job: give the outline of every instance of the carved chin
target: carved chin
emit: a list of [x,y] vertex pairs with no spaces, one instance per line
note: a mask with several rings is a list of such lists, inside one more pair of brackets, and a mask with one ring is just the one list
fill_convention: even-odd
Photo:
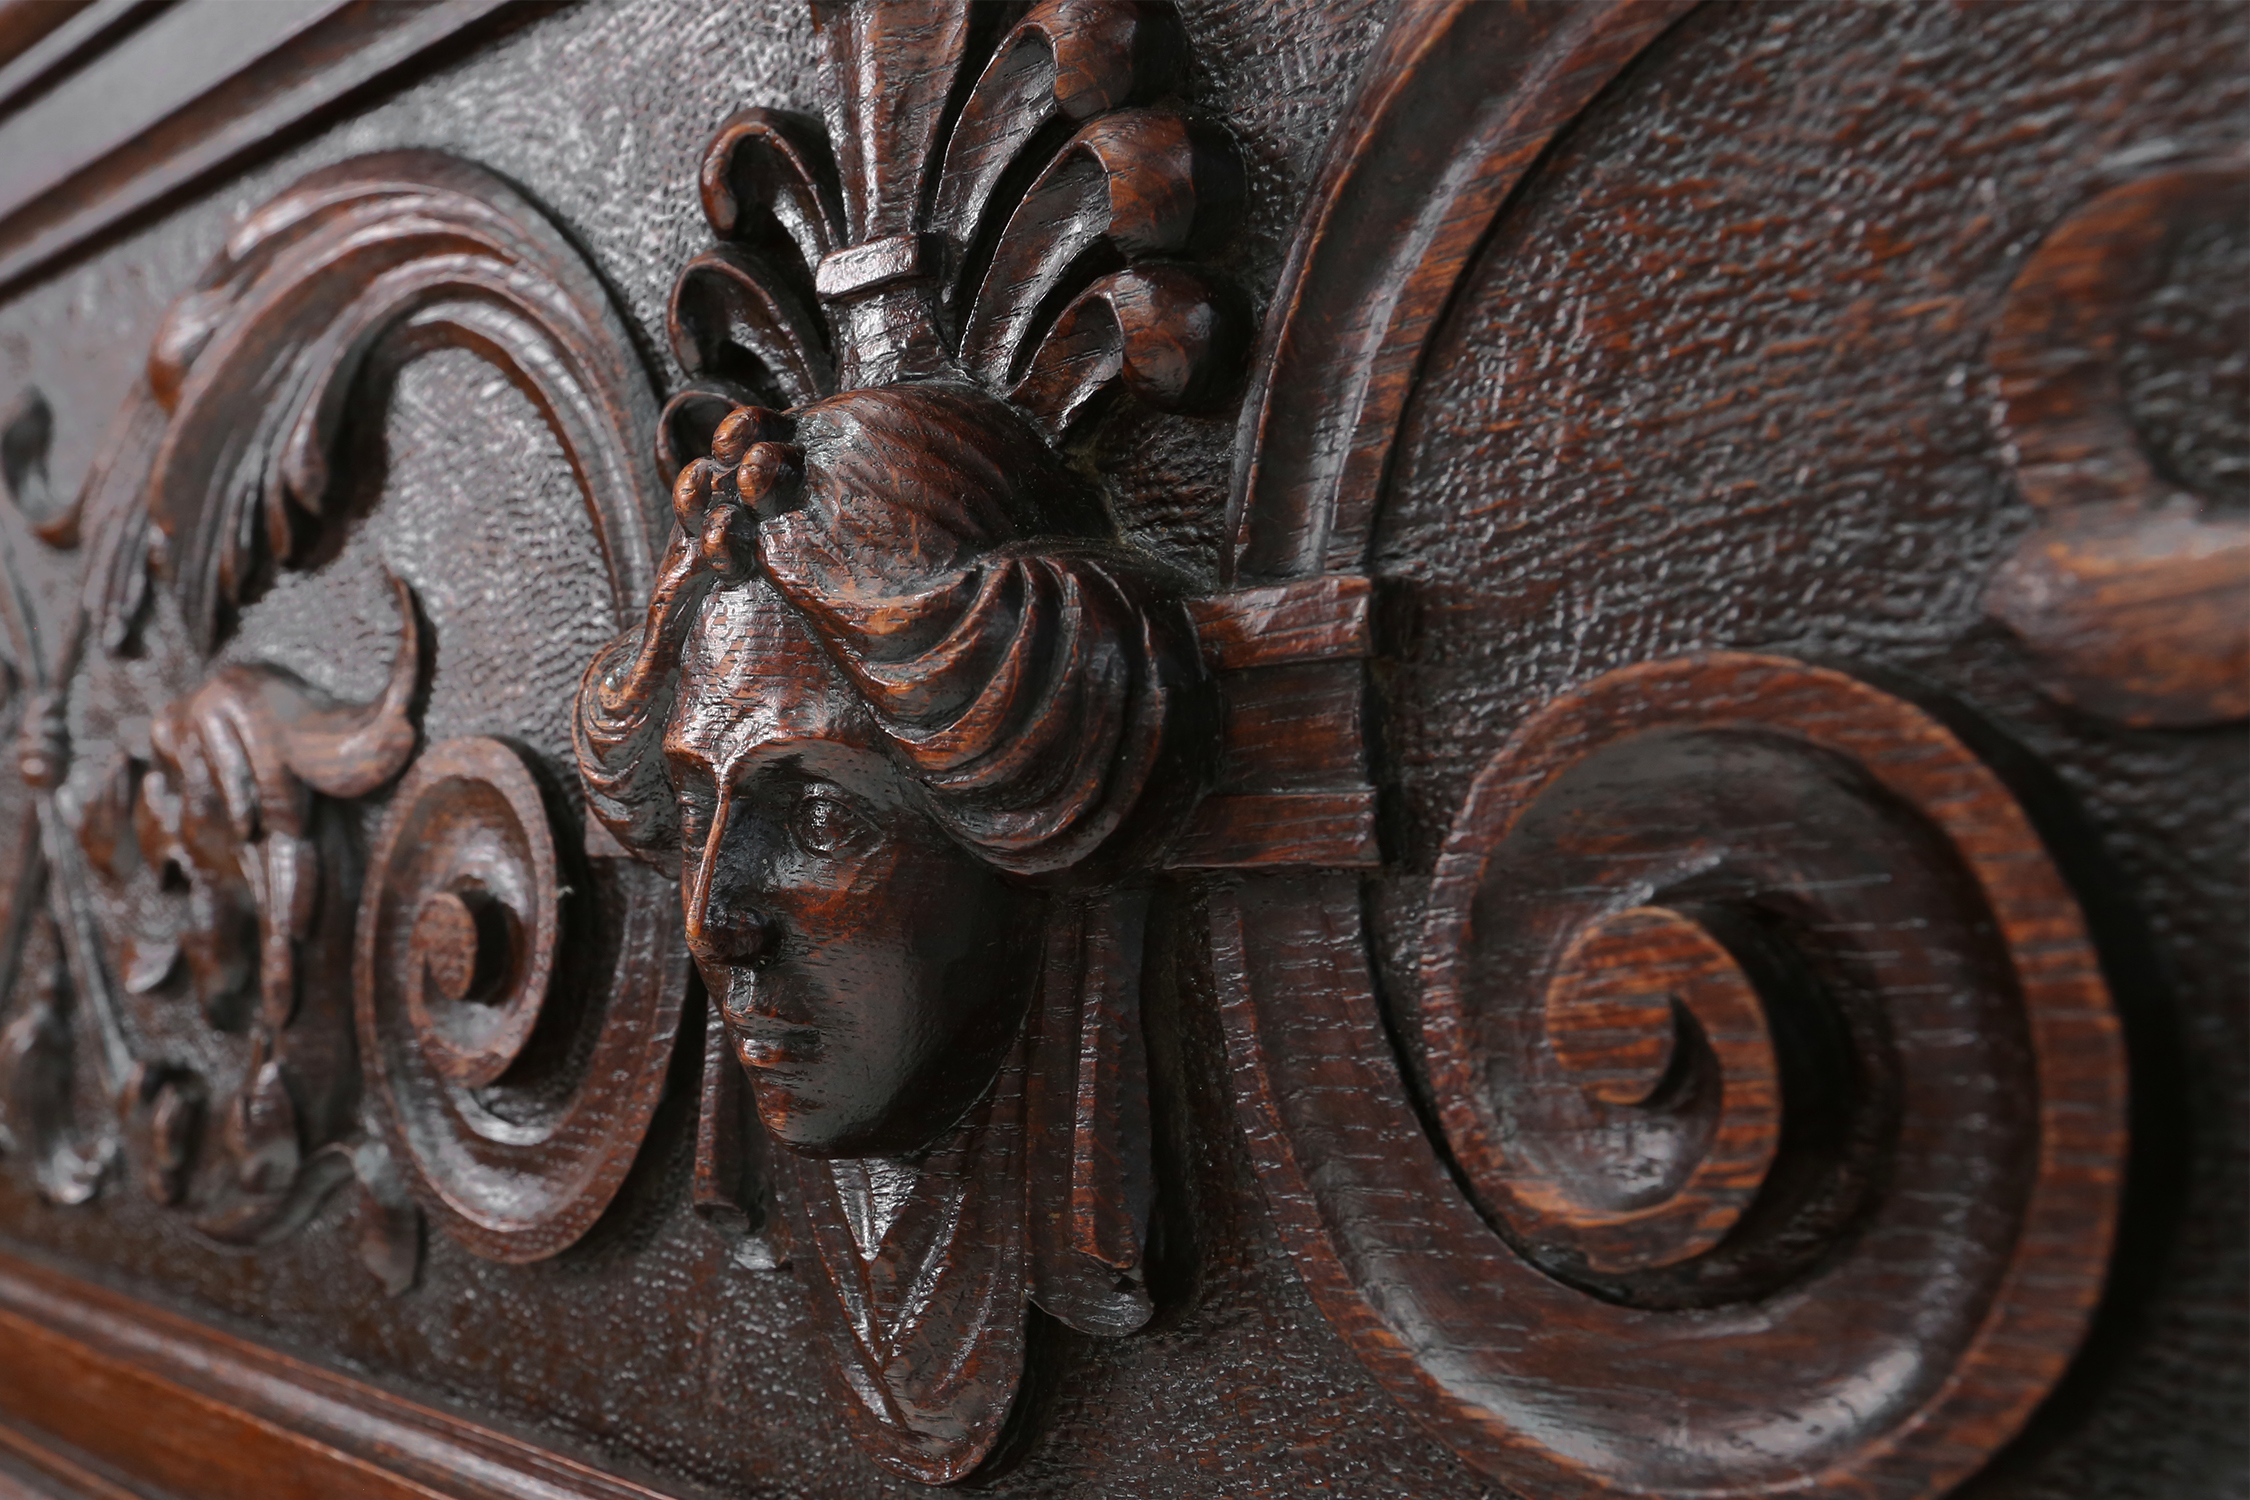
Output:
[[830,1155],[853,1134],[852,1125],[819,1088],[824,1038],[818,1028],[793,1026],[754,1017],[743,1021],[730,1018],[729,1035],[737,1059],[750,1079],[760,1119],[772,1138],[792,1149],[814,1155]]
[[875,1098],[866,1078],[871,1069],[848,1056],[849,1039],[832,1035],[829,1029],[776,1013],[776,990],[786,988],[775,974],[732,969],[712,988],[721,995],[731,1049],[750,1080],[760,1120],[774,1140],[794,1151],[814,1157],[859,1156],[886,1149],[889,1132],[883,1128],[898,1111]]
[[849,1040],[821,1029],[754,1017],[729,1029],[733,1049],[750,1082],[760,1120],[773,1140],[799,1155],[821,1159],[907,1156],[927,1147],[958,1121],[958,1102],[934,1099],[929,1088],[872,1085],[873,1062],[849,1055]]
[[823,1070],[794,1060],[800,1056],[819,1054],[821,1033],[803,1028],[789,1041],[770,1046],[759,1038],[735,1037],[735,1050],[748,1075],[760,1120],[772,1139],[797,1154],[821,1159],[905,1155],[924,1145],[930,1132],[912,1130],[913,1120],[900,1117],[914,1112],[894,1110],[869,1112],[862,1101],[839,1102],[824,1086]]

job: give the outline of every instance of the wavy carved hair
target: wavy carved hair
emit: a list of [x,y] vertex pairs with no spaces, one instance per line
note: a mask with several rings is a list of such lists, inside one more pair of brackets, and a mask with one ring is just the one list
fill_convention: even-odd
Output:
[[1163,826],[1191,789],[1187,777],[1162,773],[1200,713],[1203,691],[1183,614],[1154,600],[1144,572],[1115,540],[1093,495],[1022,418],[998,401],[962,387],[933,383],[854,390],[782,415],[747,407],[719,426],[711,457],[687,465],[674,489],[676,527],[643,626],[619,636],[590,663],[577,699],[573,737],[594,813],[636,855],[661,864],[677,849],[674,803],[661,748],[683,650],[711,590],[763,577],[808,625],[841,677],[867,706],[898,763],[926,791],[930,813],[961,845],[1002,871],[1032,876],[1101,867]]

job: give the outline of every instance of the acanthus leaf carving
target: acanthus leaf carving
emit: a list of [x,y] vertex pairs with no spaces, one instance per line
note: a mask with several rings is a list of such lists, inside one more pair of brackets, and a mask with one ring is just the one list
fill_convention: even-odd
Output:
[[584,471],[590,513],[614,575],[645,579],[649,565],[643,464],[614,434],[645,429],[648,396],[626,335],[596,274],[536,209],[486,171],[431,151],[394,151],[351,160],[314,173],[243,223],[198,286],[175,305],[151,350],[148,387],[168,418],[154,461],[147,512],[163,542],[159,563],[176,588],[192,633],[206,652],[224,636],[233,613],[261,590],[273,568],[306,560],[338,503],[336,453],[355,410],[375,404],[398,366],[435,346],[475,348],[533,400]]
[[[334,1172],[320,1149],[348,1134],[356,1121],[357,1073],[347,1019],[324,989],[350,941],[348,836],[327,804],[375,792],[403,771],[417,744],[415,709],[423,675],[421,633],[411,589],[393,579],[400,632],[383,692],[365,705],[329,705],[271,667],[223,667],[187,697],[165,706],[150,723],[148,766],[136,780],[132,817],[140,862],[159,879],[185,885],[183,924],[168,933],[128,935],[128,956],[176,945],[198,1006],[213,1028],[246,1036],[248,1050],[241,1087],[215,1104],[212,1136],[222,1168],[197,1211],[198,1226],[221,1240],[259,1239],[294,1227],[332,1185]],[[143,1083],[134,1111],[145,1118],[143,1177],[167,1185],[159,1201],[181,1198],[184,1094],[179,1085]],[[80,841],[106,851],[109,835],[99,818],[81,822]]]
[[[29,604],[9,596],[14,658],[35,663],[35,701],[17,757],[48,803],[31,899],[45,887],[70,965],[69,1002],[95,1012],[103,1090],[116,1104],[82,1151],[43,1123],[41,1138],[86,1160],[84,1197],[120,1142],[144,1191],[220,1242],[258,1243],[296,1230],[339,1183],[357,1180],[353,1227],[368,1269],[395,1295],[415,1282],[425,1192],[447,1204],[420,1154],[431,1138],[368,1108],[350,984],[357,924],[385,895],[380,877],[363,892],[359,801],[385,795],[417,761],[433,643],[407,580],[390,577],[400,627],[382,688],[365,702],[337,703],[272,665],[214,658],[278,569],[320,567],[360,503],[353,453],[403,365],[436,348],[472,351],[529,398],[572,462],[616,603],[638,597],[652,575],[648,521],[662,492],[642,446],[656,406],[603,282],[564,236],[513,189],[479,168],[429,151],[389,151],[316,171],[249,216],[195,287],[176,302],[82,492],[71,537],[40,535],[50,548],[89,537],[76,612],[60,645],[40,641]],[[593,870],[576,879],[586,940],[637,975],[639,1001],[539,1022],[547,995],[534,985],[517,1020],[534,1041],[578,1024],[633,1038],[650,1061],[603,1055],[645,1103],[571,1125],[580,1149],[604,1164],[534,1247],[482,1245],[459,1212],[438,1221],[479,1248],[515,1259],[558,1251],[599,1215],[639,1143],[667,1074],[684,980],[663,883],[632,867],[606,838],[586,838]],[[108,746],[102,766],[74,774],[67,728],[71,687],[88,665],[148,651],[162,593],[176,605],[202,679],[170,702],[150,704],[144,739]],[[209,1032],[195,1059],[170,1056],[124,1020],[192,997]],[[19,1051],[41,1080],[59,1076],[70,1060],[52,1023],[26,1011]],[[28,1084],[9,1095],[13,1121],[37,1092]]]

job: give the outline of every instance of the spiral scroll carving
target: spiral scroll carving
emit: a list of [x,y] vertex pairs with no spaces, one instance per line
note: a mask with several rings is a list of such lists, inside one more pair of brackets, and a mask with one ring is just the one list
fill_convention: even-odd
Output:
[[2076,904],[2014,797],[1960,740],[1923,710],[1849,677],[1778,658],[1716,654],[1623,669],[1565,695],[1534,716],[1483,769],[1450,833],[1433,880],[1422,944],[1420,1027],[1435,1130],[1425,1130],[1392,1069],[1351,892],[1340,882],[1274,880],[1214,899],[1214,949],[1252,1141],[1285,1234],[1324,1309],[1398,1399],[1484,1470],[1532,1493],[1941,1495],[2017,1431],[2064,1371],[2103,1288],[2123,1166],[2125,1085],[2121,1033]]
[[503,741],[479,737],[444,742],[423,755],[402,785],[378,839],[360,912],[353,984],[359,1034],[367,1074],[400,1144],[409,1185],[451,1234],[479,1254],[518,1263],[554,1254],[590,1229],[622,1183],[662,1091],[684,984],[666,961],[660,905],[635,901],[620,932],[573,914],[618,886],[656,880],[621,860],[601,860],[585,871],[558,835],[551,794],[525,755]]
[[1577,1256],[1595,1272],[1618,1273],[1690,1260],[1715,1248],[1738,1223],[1766,1180],[1777,1151],[1781,1126],[1781,1083],[1773,1041],[1756,989],[1730,951],[1696,918],[1664,907],[1638,906],[1598,917],[1576,932],[1538,995],[1513,1016],[1513,1045],[1534,1061],[1514,1077],[1513,1116],[1522,1123],[1514,1151],[1492,1142],[1493,1115],[1468,1081],[1476,1059],[1458,1049],[1445,1056],[1446,1124],[1484,1189],[1555,1256]]

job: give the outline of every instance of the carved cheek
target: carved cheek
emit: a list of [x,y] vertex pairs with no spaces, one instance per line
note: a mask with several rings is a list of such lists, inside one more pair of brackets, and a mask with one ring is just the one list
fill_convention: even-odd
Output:
[[778,914],[802,941],[809,957],[900,946],[914,918],[896,887],[900,848],[890,840],[876,840],[872,849],[840,859],[799,856],[784,860],[775,872],[771,893]]
[[898,1025],[910,1031],[918,1048],[943,1044],[967,1024],[997,981],[964,985],[956,970],[964,956],[981,946],[979,940],[992,915],[995,895],[988,876],[968,856],[949,846],[902,841],[889,849],[876,887],[873,882],[865,903],[872,916],[869,947],[881,944],[881,970],[890,976],[892,991],[887,997]]

